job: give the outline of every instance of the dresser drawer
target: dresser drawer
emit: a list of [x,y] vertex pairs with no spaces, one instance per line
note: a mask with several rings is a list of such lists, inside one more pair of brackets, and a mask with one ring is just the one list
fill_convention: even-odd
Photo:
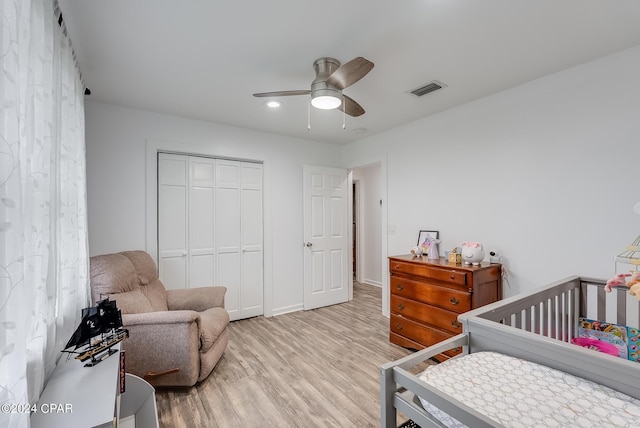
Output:
[[465,272],[445,269],[441,269],[434,267],[412,263],[408,263],[394,260],[390,260],[390,273],[401,273],[433,279],[460,285],[466,285],[467,281]]
[[433,305],[458,313],[469,311],[471,308],[471,295],[467,292],[457,291],[449,288],[436,286],[431,284],[427,284],[402,277],[395,276],[391,276],[390,287],[391,295],[395,295],[415,300]]
[[440,308],[404,298],[396,295],[391,295],[390,304],[390,309],[392,313],[440,328],[447,330],[455,334],[462,333],[462,324],[457,319],[458,314],[454,312],[448,311]]
[[[391,313],[390,324],[390,332],[394,334],[402,336],[427,347],[452,337],[453,335],[421,324]],[[461,352],[461,348],[455,348],[455,350],[445,352],[446,355],[453,356]]]

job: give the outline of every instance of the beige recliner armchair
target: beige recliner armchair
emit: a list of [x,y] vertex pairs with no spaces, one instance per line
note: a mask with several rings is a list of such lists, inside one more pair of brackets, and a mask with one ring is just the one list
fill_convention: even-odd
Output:
[[117,301],[117,307],[121,310],[124,327],[129,330],[129,337],[123,341],[123,348],[126,352],[126,371],[146,379],[155,386],[191,386],[207,377],[222,356],[227,346],[229,316],[224,307],[226,288],[221,286],[174,290],[166,290],[158,276],[155,262],[148,253],[141,251],[125,251],[125,252],[95,256],[90,259],[90,282],[93,303],[106,298]]

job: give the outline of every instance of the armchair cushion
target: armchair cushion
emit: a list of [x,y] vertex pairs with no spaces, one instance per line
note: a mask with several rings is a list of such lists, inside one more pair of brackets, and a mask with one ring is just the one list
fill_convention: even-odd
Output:
[[127,292],[139,289],[135,268],[125,256],[121,254],[108,254],[106,255],[91,257],[91,286],[92,302],[96,302],[102,300],[111,294]]
[[128,258],[135,271],[139,287],[148,300],[155,311],[168,311],[166,291],[164,286],[159,279],[155,262],[149,254],[143,251],[138,250],[136,251],[126,251],[119,253]]
[[193,310],[201,312],[214,307],[219,307],[224,308],[224,300],[226,288],[222,286],[206,287],[189,289],[171,290],[167,290],[167,303],[169,310],[180,310],[182,309]]
[[141,290],[137,289],[132,291],[110,294],[108,295],[109,299],[116,302],[116,306],[120,309],[122,314],[131,314],[152,312],[153,309],[149,301],[142,292]]

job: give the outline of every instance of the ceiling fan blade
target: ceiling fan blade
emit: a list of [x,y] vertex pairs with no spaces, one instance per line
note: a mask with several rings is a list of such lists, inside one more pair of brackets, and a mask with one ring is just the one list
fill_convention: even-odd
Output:
[[343,111],[347,114],[354,117],[360,116],[365,113],[365,111],[362,106],[359,105],[356,101],[349,97],[343,94],[343,103],[337,108],[341,111]]
[[309,95],[311,91],[309,90],[293,90],[289,91],[278,91],[272,92],[254,93],[253,96],[256,97],[275,97],[286,96],[305,95]]
[[330,76],[327,80],[327,84],[342,90],[343,89],[357,82],[368,73],[369,73],[374,66],[372,62],[362,57],[357,57],[342,65],[333,73]]

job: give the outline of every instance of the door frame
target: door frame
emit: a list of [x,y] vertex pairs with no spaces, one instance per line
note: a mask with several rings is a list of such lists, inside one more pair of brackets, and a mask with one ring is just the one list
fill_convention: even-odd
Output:
[[271,191],[271,163],[266,159],[251,159],[226,148],[227,152],[221,152],[210,146],[158,139],[146,139],[145,160],[146,168],[145,185],[146,210],[145,214],[146,224],[146,250],[157,263],[158,257],[158,249],[157,245],[158,235],[157,212],[157,156],[159,152],[171,153],[192,156],[201,156],[249,162],[263,163],[263,264],[264,268],[263,275],[263,292],[264,316],[269,317],[273,316],[273,233],[273,214]]
[[[361,283],[362,269],[361,271],[362,256],[361,252],[362,246],[362,236],[361,232],[362,222],[361,214],[362,210],[360,206],[361,198],[361,185],[360,180],[353,180],[351,189],[355,191],[350,199],[352,209],[356,211],[352,213],[351,218],[355,220],[356,228],[356,235],[355,239],[351,238],[351,242],[355,244],[355,252],[353,250],[351,254],[355,253],[356,258],[355,263],[352,261],[350,266],[355,266],[355,270],[351,275],[354,280]],[[349,169],[349,174],[352,180],[353,169]]]
[[[373,157],[348,163],[344,166],[348,169],[349,215],[352,219],[353,194],[352,190],[353,176],[353,170],[367,167],[376,164],[380,165],[380,192],[382,200],[381,217],[381,247],[379,250],[382,258],[381,269],[381,279],[382,297],[381,310],[382,314],[388,318],[390,316],[389,305],[388,245],[387,223],[388,221],[388,189],[387,166],[387,154],[385,153],[378,157]],[[353,272],[351,272],[350,279],[350,290],[352,294],[353,288]],[[352,256],[350,251],[349,259],[350,269],[353,264]],[[353,240],[352,232],[350,227],[349,236],[349,243]],[[351,293],[350,299],[353,298]]]

